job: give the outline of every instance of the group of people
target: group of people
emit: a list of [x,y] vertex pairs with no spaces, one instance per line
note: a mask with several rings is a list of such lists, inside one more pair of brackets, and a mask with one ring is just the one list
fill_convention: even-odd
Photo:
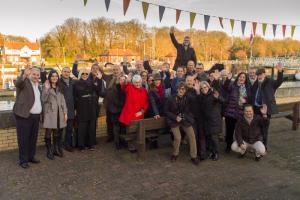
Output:
[[[99,97],[104,98],[103,105],[106,111],[108,142],[114,141],[116,149],[121,148],[120,134],[126,134],[126,128],[132,121],[147,118],[159,119],[164,116],[170,129],[157,131],[171,132],[173,143],[173,152],[170,159],[174,163],[178,157],[182,138],[187,138],[190,148],[191,162],[196,165],[201,161],[208,158],[215,161],[219,159],[219,135],[222,131],[222,119],[225,118],[226,140],[226,152],[234,151],[240,153],[242,158],[249,147],[255,150],[255,157],[257,161],[265,154],[268,140],[268,129],[271,115],[277,112],[274,93],[283,81],[283,66],[279,62],[277,81],[267,77],[264,69],[249,68],[247,73],[241,72],[236,76],[226,70],[222,64],[215,64],[209,71],[204,71],[204,65],[197,62],[195,51],[191,46],[189,37],[185,37],[182,44],[178,43],[174,35],[174,28],[171,28],[170,34],[171,40],[177,50],[177,57],[172,71],[169,63],[163,63],[158,70],[153,70],[147,58],[144,62],[137,60],[134,67],[125,59],[121,64],[106,63],[103,69],[96,62],[92,64],[91,69],[84,68],[79,71],[78,66],[79,56],[73,64],[72,73],[75,78],[71,78],[71,69],[65,66],[61,71],[61,75],[53,69],[49,73],[36,67],[26,68],[16,80],[17,96],[13,111],[16,119],[19,150],[19,163],[22,168],[29,168],[28,163],[40,163],[35,157],[35,150],[40,121],[42,126],[45,130],[46,157],[52,161],[56,156],[63,157],[63,148],[68,151],[73,151],[74,147],[78,147],[81,152],[86,149],[94,150],[96,142],[96,134],[97,120],[100,110]],[[136,152],[134,143],[129,141],[128,147],[131,152]],[[107,69],[111,69],[112,74],[106,74]]]

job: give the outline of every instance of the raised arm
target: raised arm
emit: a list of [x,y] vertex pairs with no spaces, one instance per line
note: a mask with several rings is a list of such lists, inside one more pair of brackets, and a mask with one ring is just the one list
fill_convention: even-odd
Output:
[[179,48],[180,45],[176,39],[174,33],[174,27],[171,27],[170,32],[170,34],[171,40],[176,49]]
[[280,86],[283,82],[283,66],[280,62],[277,66],[278,71],[277,80],[275,81],[273,81],[273,87],[275,90],[280,87]]
[[72,72],[75,77],[79,78],[78,75],[79,75],[78,66],[78,61],[76,61],[73,63]]

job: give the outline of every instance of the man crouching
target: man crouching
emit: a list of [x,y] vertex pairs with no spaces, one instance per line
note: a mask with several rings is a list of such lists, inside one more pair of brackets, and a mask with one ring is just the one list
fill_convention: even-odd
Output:
[[259,161],[263,155],[265,155],[266,150],[264,145],[262,142],[262,136],[261,129],[260,127],[267,123],[269,123],[269,119],[267,117],[267,106],[265,105],[264,104],[260,110],[262,114],[262,117],[258,115],[254,115],[253,107],[250,105],[245,105],[244,110],[244,116],[239,120],[238,121],[236,125],[235,132],[236,141],[232,144],[231,148],[232,150],[241,154],[241,157],[244,157],[248,148],[251,148],[255,150],[255,156],[256,154],[255,161]]

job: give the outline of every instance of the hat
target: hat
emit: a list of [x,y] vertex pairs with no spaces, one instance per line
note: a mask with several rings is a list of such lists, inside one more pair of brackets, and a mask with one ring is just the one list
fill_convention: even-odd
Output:
[[162,78],[160,74],[159,73],[155,73],[157,74],[154,74],[153,78],[155,79],[153,80],[162,80]]
[[256,75],[259,75],[265,73],[265,69],[259,69],[256,71]]

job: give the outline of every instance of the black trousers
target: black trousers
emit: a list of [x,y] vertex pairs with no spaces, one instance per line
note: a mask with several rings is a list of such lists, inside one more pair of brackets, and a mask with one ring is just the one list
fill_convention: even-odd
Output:
[[36,151],[36,146],[38,134],[40,118],[40,114],[29,114],[31,115],[27,118],[23,118],[19,116],[15,115],[17,132],[17,136],[19,151],[19,160],[20,164],[28,162],[34,158]]
[[227,148],[230,148],[231,150],[231,146],[233,142],[233,135],[235,130],[235,126],[237,121],[235,118],[229,117],[225,117],[226,133],[226,138]]
[[116,115],[108,111],[106,111],[106,116],[107,130],[107,134],[109,138],[114,138],[114,133],[113,128],[114,130],[113,126],[114,128],[114,115]]
[[74,123],[74,119],[68,119],[67,121],[67,125],[65,129],[65,134],[64,145],[68,147],[72,147],[73,145],[73,131]]
[[218,149],[219,143],[218,134],[214,133],[215,134],[210,134],[206,135],[207,140],[208,148],[210,152],[215,154],[218,153]]
[[[269,119],[269,123],[265,124],[261,127],[261,131],[263,138],[263,143],[267,149],[268,139],[268,132],[270,123],[271,115],[267,115],[268,119]],[[254,106],[254,113],[258,115],[262,116],[261,112],[260,111],[260,107]]]
[[206,138],[204,130],[203,121],[203,120],[196,119],[194,124],[193,126],[195,133],[196,138],[197,150],[199,157],[200,155],[204,156],[206,153]]
[[79,121],[78,124],[78,147],[81,148],[88,146],[86,147],[91,147],[95,145],[96,139],[96,119],[92,120],[86,121]]

